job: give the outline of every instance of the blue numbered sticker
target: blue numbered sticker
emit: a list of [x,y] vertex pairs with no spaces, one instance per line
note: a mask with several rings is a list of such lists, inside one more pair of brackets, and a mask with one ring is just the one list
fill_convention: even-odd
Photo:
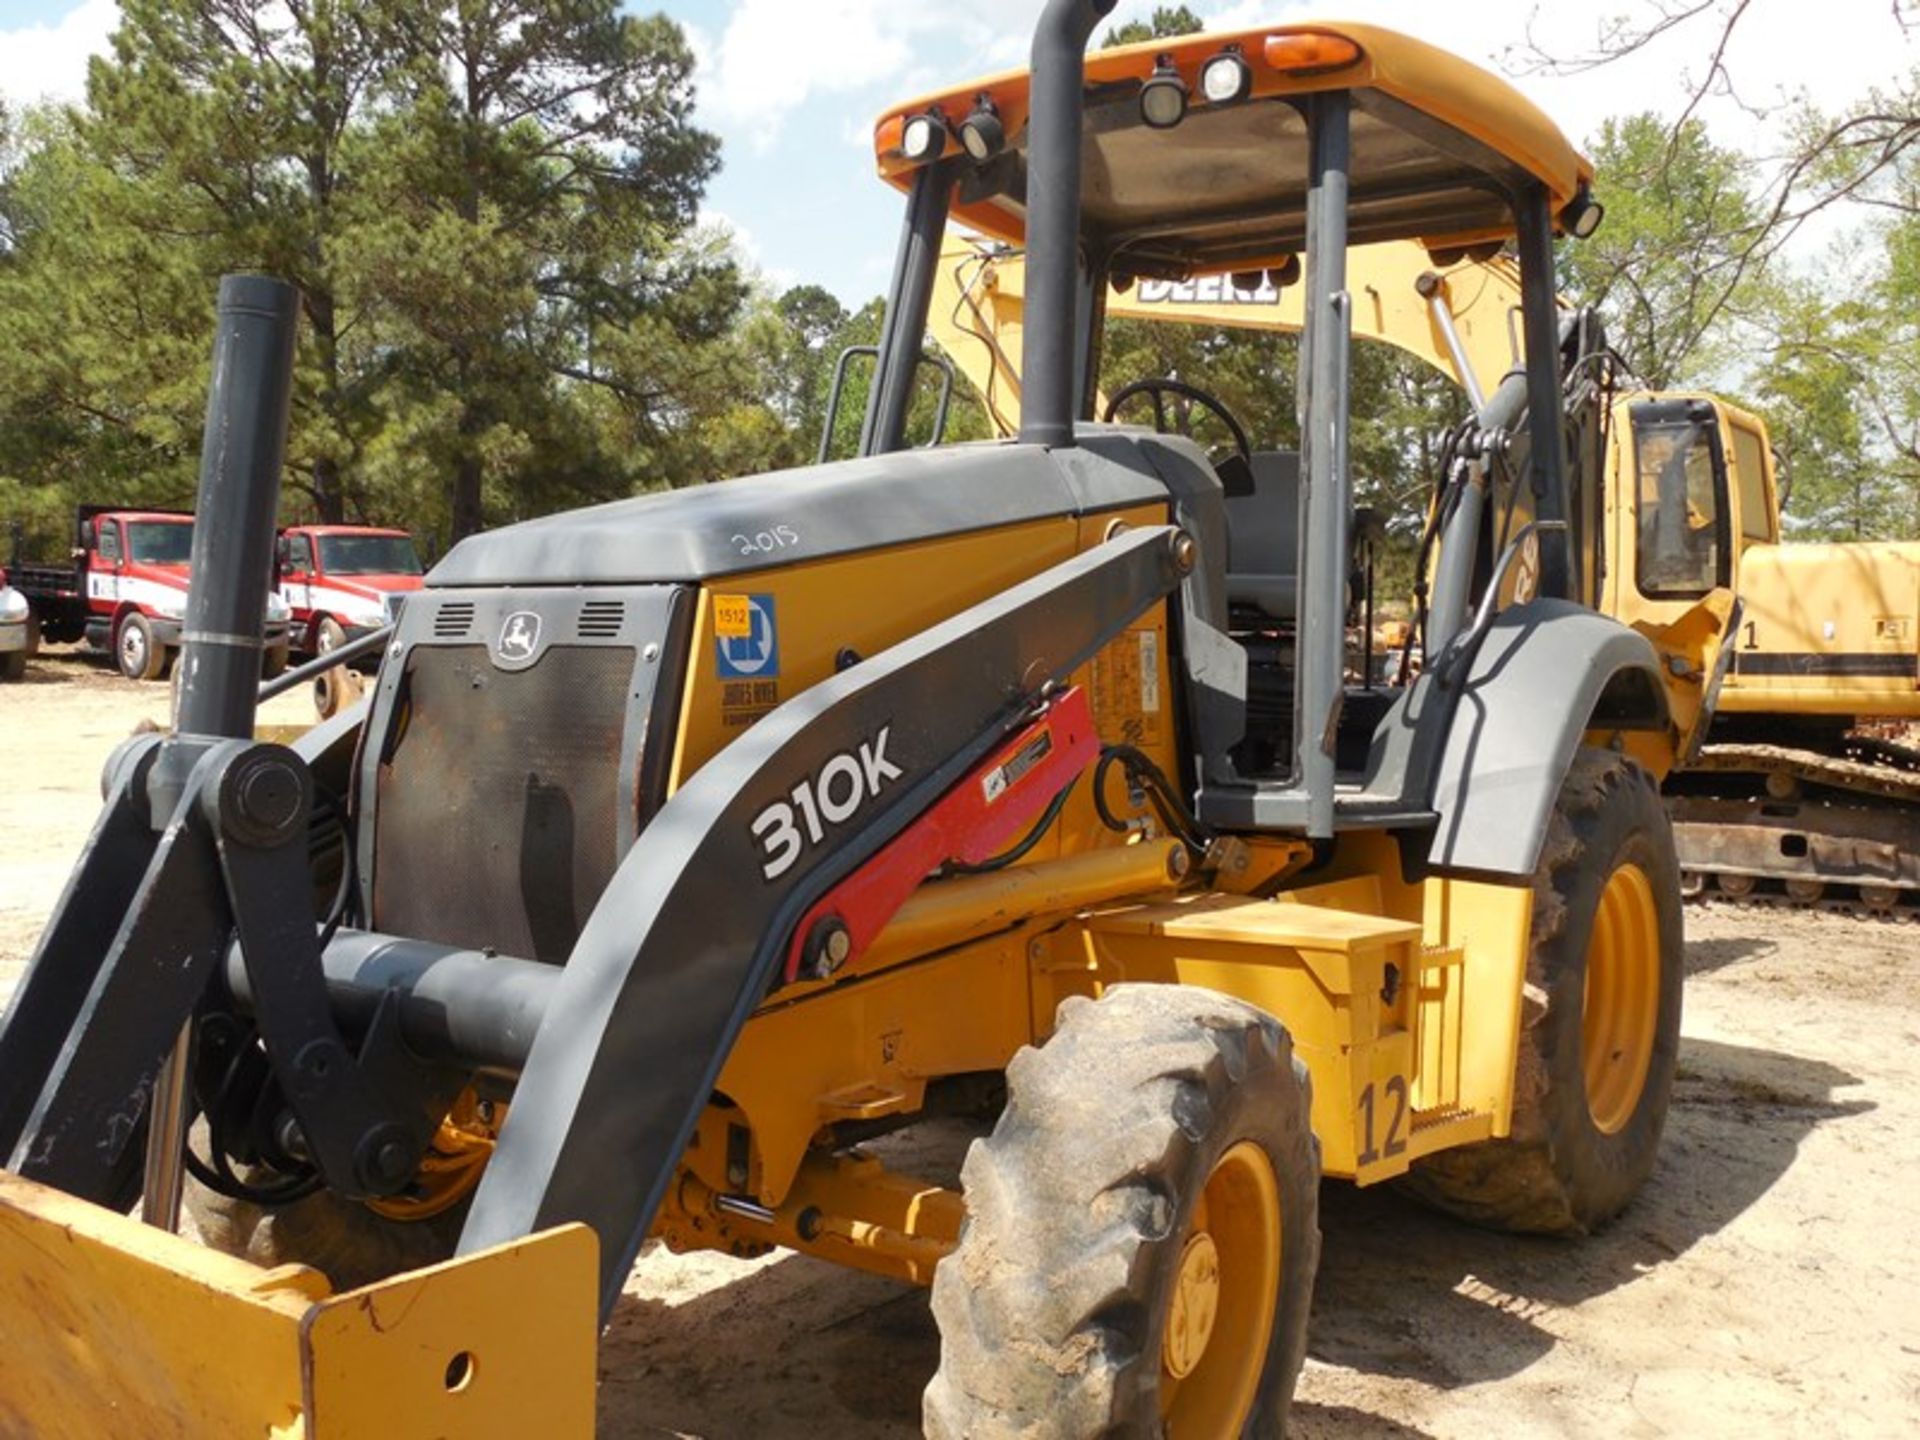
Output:
[[717,670],[720,679],[771,679],[779,676],[779,655],[774,597],[767,595],[729,596],[715,596]]

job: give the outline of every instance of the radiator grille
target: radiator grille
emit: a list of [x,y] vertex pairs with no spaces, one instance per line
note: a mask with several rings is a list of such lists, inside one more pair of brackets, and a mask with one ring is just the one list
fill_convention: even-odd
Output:
[[621,739],[635,652],[624,646],[554,646],[527,670],[496,670],[483,646],[417,646],[409,652],[399,722],[378,775],[374,886],[375,926],[387,932],[558,963],[564,960],[614,869],[617,856]]
[[626,606],[621,600],[586,602],[581,609],[577,630],[582,639],[612,638],[618,635],[624,623]]
[[435,637],[443,639],[463,638],[470,630],[475,614],[475,605],[471,602],[449,602],[442,604],[435,614],[433,630]]

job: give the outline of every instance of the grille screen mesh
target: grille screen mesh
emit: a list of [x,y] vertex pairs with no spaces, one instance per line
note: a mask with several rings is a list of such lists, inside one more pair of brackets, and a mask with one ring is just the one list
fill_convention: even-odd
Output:
[[630,647],[552,646],[532,668],[512,673],[494,668],[484,646],[417,646],[409,653],[404,706],[378,780],[375,849],[375,927],[386,932],[557,963],[563,962],[616,865],[621,737],[634,654]]

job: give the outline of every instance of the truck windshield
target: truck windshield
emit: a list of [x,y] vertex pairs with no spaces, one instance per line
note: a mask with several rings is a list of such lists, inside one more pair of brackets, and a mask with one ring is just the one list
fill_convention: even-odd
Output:
[[188,522],[142,521],[128,524],[131,559],[137,562],[167,565],[184,565],[189,564],[194,526]]
[[423,571],[410,537],[399,535],[323,535],[318,538],[321,568],[324,573],[339,575],[362,575],[385,574],[417,575]]

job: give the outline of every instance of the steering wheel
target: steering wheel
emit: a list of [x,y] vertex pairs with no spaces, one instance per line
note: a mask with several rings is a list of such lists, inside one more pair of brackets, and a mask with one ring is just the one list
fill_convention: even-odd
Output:
[[1228,429],[1239,457],[1250,466],[1251,449],[1245,429],[1218,397],[1189,383],[1170,377],[1151,377],[1129,383],[1113,394],[1106,407],[1102,420],[1111,423],[1122,405],[1140,395],[1151,396],[1154,408],[1155,429],[1158,434],[1179,433],[1191,438],[1191,418],[1183,411],[1178,426],[1170,426],[1166,398],[1172,396],[1200,405],[1217,416]]

